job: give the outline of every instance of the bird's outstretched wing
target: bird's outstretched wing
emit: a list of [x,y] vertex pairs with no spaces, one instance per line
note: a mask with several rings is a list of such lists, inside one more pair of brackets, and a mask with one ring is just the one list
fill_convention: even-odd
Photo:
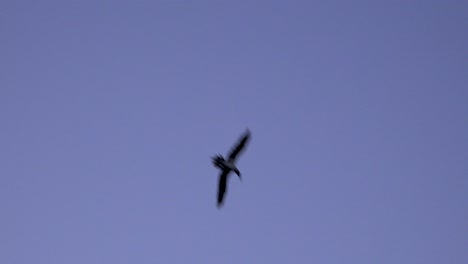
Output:
[[228,159],[232,161],[235,160],[236,157],[244,147],[246,143],[250,137],[250,131],[248,128],[247,130],[242,136],[240,140],[237,144],[231,151],[229,154]]
[[217,202],[218,207],[220,207],[223,203],[223,201],[227,186],[227,177],[229,173],[229,169],[228,171],[227,169],[222,171],[219,177],[218,195]]

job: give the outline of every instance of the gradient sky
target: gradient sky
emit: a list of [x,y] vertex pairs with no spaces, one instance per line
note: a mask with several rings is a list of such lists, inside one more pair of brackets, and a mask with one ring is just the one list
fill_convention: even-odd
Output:
[[[466,1],[288,1],[202,1],[183,0],[121,1],[26,1],[1,0],[0,5],[0,264],[236,263],[407,264],[468,263],[468,5]],[[253,137],[238,162],[244,181],[231,176],[224,208],[216,208],[218,173],[208,157],[218,152],[224,155],[248,126]]]

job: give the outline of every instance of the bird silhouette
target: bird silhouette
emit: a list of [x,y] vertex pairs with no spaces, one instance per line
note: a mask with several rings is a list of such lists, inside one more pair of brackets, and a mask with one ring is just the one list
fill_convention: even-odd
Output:
[[235,164],[236,159],[239,153],[243,150],[251,135],[250,131],[247,127],[247,129],[241,136],[239,140],[235,146],[231,149],[226,161],[223,156],[219,154],[211,157],[213,163],[215,167],[221,170],[219,177],[217,204],[218,208],[222,206],[227,189],[227,183],[228,177],[231,171],[235,172],[241,181],[242,181],[241,173]]

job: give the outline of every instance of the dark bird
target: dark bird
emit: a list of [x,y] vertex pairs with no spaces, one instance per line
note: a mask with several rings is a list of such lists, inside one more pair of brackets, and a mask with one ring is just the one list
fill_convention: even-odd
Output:
[[223,199],[225,195],[226,191],[227,181],[229,175],[231,171],[235,172],[241,181],[242,181],[241,173],[235,164],[236,158],[242,150],[250,137],[250,131],[248,128],[243,134],[235,147],[232,148],[226,161],[223,156],[219,154],[211,158],[213,163],[215,167],[219,168],[221,171],[219,178],[218,195],[217,200],[217,204],[219,208],[223,203]]

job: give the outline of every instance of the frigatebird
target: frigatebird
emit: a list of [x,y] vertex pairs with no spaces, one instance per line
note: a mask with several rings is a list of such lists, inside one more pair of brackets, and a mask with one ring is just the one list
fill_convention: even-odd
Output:
[[231,171],[235,172],[241,181],[242,181],[241,173],[235,164],[236,158],[243,148],[250,137],[250,131],[247,127],[247,129],[241,136],[239,140],[235,146],[231,150],[226,161],[223,156],[219,154],[211,158],[213,163],[215,167],[221,170],[219,177],[218,191],[217,204],[219,208],[223,203],[223,199],[225,195],[226,191],[227,181],[229,175]]

